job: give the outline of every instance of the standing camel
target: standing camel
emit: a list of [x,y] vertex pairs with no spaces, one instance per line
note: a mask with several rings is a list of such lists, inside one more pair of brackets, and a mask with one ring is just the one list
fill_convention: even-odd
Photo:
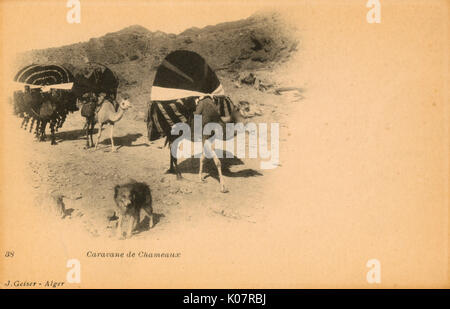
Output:
[[109,124],[111,128],[110,132],[111,146],[111,151],[114,152],[116,151],[114,144],[113,134],[114,124],[122,119],[124,114],[127,109],[131,108],[131,103],[126,99],[121,99],[118,105],[118,110],[115,109],[114,104],[110,99],[104,99],[95,115],[95,122],[99,122],[99,130],[95,147],[96,151],[101,136],[104,124]]
[[55,128],[57,120],[57,116],[56,109],[57,109],[56,104],[49,99],[45,99],[39,110],[39,117],[38,134],[37,134],[40,141],[45,141],[46,136],[45,132],[47,124],[50,124],[51,136],[51,145],[56,145],[55,132]]
[[29,132],[31,132],[35,124],[35,135],[38,140],[45,141],[46,137],[45,131],[47,124],[50,124],[51,134],[51,145],[56,145],[55,134],[62,126],[66,119],[67,113],[76,111],[76,102],[70,92],[54,89],[49,92],[42,92],[41,88],[31,89],[29,86],[25,86],[24,92],[15,92],[14,113],[23,119],[21,127],[27,130],[27,127],[30,121]]
[[[233,136],[227,136],[226,123],[245,123],[245,117],[241,112],[238,107],[236,107],[232,104],[230,104],[230,112],[228,117],[221,116],[220,110],[220,106],[214,103],[213,99],[206,97],[199,101],[193,114],[202,115],[202,133],[204,127],[209,123],[217,123],[222,127],[222,131],[224,135],[224,139],[228,139]],[[210,152],[214,162],[218,171],[220,186],[220,191],[223,193],[229,192],[226,188],[222,174],[221,163],[215,152],[214,143],[211,143],[209,140],[213,134],[209,136],[202,135],[202,152],[200,160],[199,174],[199,180],[203,183],[203,163],[205,159],[205,150]],[[167,173],[172,173],[177,175],[177,179],[181,179],[182,177],[177,164],[177,158],[173,156],[172,151],[170,151],[170,167]],[[167,133],[167,139],[166,141],[169,145],[169,149],[172,150],[172,143],[179,137]],[[189,125],[193,134],[194,131],[194,122],[190,121]],[[191,138],[192,142],[194,137],[192,133]]]

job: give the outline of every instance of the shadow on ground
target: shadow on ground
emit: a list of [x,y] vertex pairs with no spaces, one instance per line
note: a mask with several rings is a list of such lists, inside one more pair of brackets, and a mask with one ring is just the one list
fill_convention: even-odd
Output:
[[[150,220],[148,216],[144,216],[146,217],[137,225],[136,230],[138,233],[149,230],[150,228]],[[164,214],[161,214],[153,213],[153,228],[159,223],[162,217],[164,217]]]
[[[115,135],[114,140],[114,142],[115,146],[128,147],[137,147],[142,146],[149,147],[149,144],[145,143],[136,144],[132,144],[138,139],[143,136],[143,135],[139,133],[134,133],[136,134],[128,134],[124,136],[116,137]],[[104,138],[102,142],[100,142],[100,144],[105,145],[111,145],[111,141],[108,134],[108,137],[102,135],[102,138]]]
[[[229,169],[233,166],[240,165],[244,165],[243,161],[235,156],[231,158],[227,158],[226,156],[231,156],[231,154],[227,152],[223,152],[223,159],[220,159],[222,167],[222,175],[229,177],[245,177],[243,178],[258,176],[262,176],[263,174],[256,170],[252,169],[244,169],[237,171],[233,172]],[[183,161],[178,164],[178,168],[181,173],[186,173],[197,174],[199,171],[199,167],[200,159],[192,157]],[[217,169],[212,159],[205,159],[203,167],[203,172],[207,175],[219,180],[218,173]]]
[[[86,139],[86,131],[81,129],[75,129],[77,130],[64,131],[55,133],[55,137],[58,143],[60,143],[66,141],[71,141],[81,139]],[[93,132],[94,136],[93,137],[98,133],[98,129],[94,129]]]

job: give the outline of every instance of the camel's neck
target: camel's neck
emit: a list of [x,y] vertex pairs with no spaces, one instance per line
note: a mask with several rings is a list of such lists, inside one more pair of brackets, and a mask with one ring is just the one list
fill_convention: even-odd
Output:
[[110,121],[115,122],[120,121],[124,114],[125,110],[119,107],[119,110],[110,117]]

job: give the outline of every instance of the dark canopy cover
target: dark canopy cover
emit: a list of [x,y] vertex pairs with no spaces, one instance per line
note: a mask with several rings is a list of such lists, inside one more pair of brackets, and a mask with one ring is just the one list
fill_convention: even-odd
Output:
[[110,69],[104,65],[96,63],[89,63],[84,66],[74,69],[75,73],[75,84],[73,90],[77,97],[81,97],[84,93],[92,92],[98,94],[103,92],[115,100],[117,93],[117,89],[119,85],[119,81],[115,73]]
[[212,96],[215,104],[219,106],[221,116],[225,116],[230,113],[232,105],[231,101],[228,97],[224,96],[223,88],[218,78],[214,72],[202,57],[195,52],[183,50],[179,50],[171,53],[165,58],[157,70],[152,88],[151,97],[151,102],[148,103],[148,111],[146,119],[148,131],[148,138],[152,141],[171,134],[171,129],[173,125],[180,122],[189,123],[192,121],[197,102],[199,98],[208,95]]
[[214,72],[202,57],[195,52],[184,50],[178,50],[169,54],[163,61],[157,70],[152,88],[151,100],[170,100],[194,96],[200,96],[203,94],[223,94],[223,90],[219,80]]

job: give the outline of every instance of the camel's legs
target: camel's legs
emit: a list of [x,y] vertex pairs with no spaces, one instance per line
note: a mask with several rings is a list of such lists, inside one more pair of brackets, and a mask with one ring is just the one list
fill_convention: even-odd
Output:
[[[29,123],[30,119],[28,118],[24,118],[24,125],[23,129],[26,130],[27,130],[27,127]],[[31,133],[32,129],[32,125],[31,128],[29,132]]]
[[168,172],[175,173],[175,171],[173,165],[173,158],[171,152],[170,155],[170,167],[168,171]]
[[63,113],[63,115],[62,115],[58,124],[57,128],[62,128],[63,125],[66,119],[67,115],[67,113]]
[[90,144],[90,137],[92,140],[92,136],[90,130],[90,121],[87,117],[86,119],[86,123],[84,127],[86,128],[86,148],[90,148],[92,144],[94,143]]
[[90,144],[92,148],[94,145],[93,136],[93,132],[95,125],[95,120],[92,120],[90,124],[88,124],[89,132]]
[[34,133],[36,138],[38,139],[39,137],[40,124],[40,120],[38,119],[36,119],[36,122],[35,133]]
[[55,117],[53,121],[55,121],[55,130],[57,133],[58,129],[58,124],[61,119],[61,116],[60,118],[59,114],[56,113]]
[[26,127],[27,119],[25,115],[21,124],[21,128],[25,128],[23,129],[26,130]]
[[41,121],[40,132],[38,133],[39,137],[39,141],[45,141],[46,137],[45,130],[46,130],[47,122],[49,121],[43,120],[45,121]]
[[114,144],[113,132],[114,128],[114,124],[111,124],[110,127],[111,127],[110,131],[111,147],[111,151],[114,152],[116,151]]
[[173,165],[175,172],[177,176],[178,181],[179,180],[183,178],[180,172],[179,171],[177,163],[177,158],[173,157],[172,154],[171,154]]
[[229,191],[226,189],[222,173],[221,164],[221,163],[215,151],[215,148],[214,143],[211,143],[208,141],[204,144],[207,145],[210,151],[213,158],[213,160],[216,166],[218,171],[219,179],[221,190],[222,193],[225,193]]
[[177,179],[182,179],[182,176],[178,169],[177,160],[177,158],[173,156],[171,151],[172,147],[172,144],[169,140],[168,145],[169,143],[170,164],[170,168],[166,171],[166,174],[172,173],[177,175]]
[[[180,172],[179,171],[177,163],[177,158],[173,156],[171,152],[170,153],[170,169],[165,173],[173,173],[177,175],[177,179],[180,180],[183,178]],[[171,146],[169,143],[169,147],[171,150]]]
[[51,137],[51,145],[56,145],[55,132],[55,127],[56,123],[57,122],[53,121],[50,123]]
[[99,126],[99,131],[97,136],[97,140],[95,146],[95,150],[97,149],[98,145],[101,135],[103,128],[103,124],[100,123]]
[[31,133],[35,124],[35,119],[31,117],[28,117],[25,125],[25,129],[26,131],[27,126],[30,122],[31,119],[31,123],[29,129],[29,133]]
[[47,121],[43,121],[41,124],[41,130],[40,134],[42,142],[43,141],[45,141],[47,137],[45,131],[46,133]]
[[203,175],[203,165],[205,158],[204,152],[202,150],[202,152],[199,165],[199,179],[202,183],[204,181],[203,177],[202,173]]

